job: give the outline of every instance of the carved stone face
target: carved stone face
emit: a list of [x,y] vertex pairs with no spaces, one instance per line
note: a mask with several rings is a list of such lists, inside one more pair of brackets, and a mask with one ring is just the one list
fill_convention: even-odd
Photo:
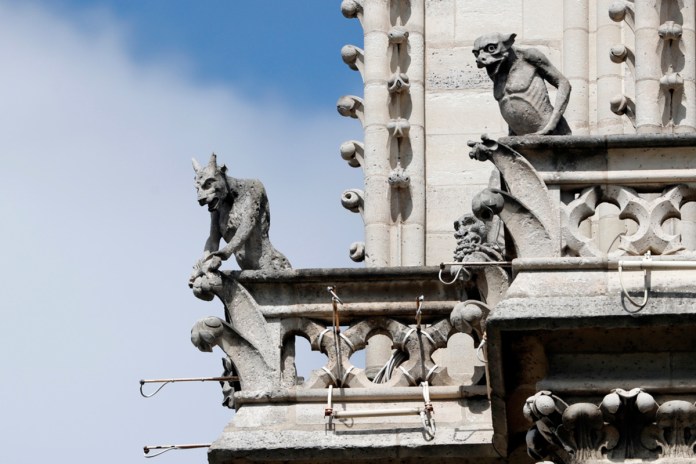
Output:
[[194,159],[195,183],[198,197],[198,201],[201,206],[207,205],[209,211],[212,212],[217,210],[220,204],[228,195],[229,191],[226,179],[226,166],[218,167],[216,163],[216,155],[213,153],[207,166],[201,167]]
[[501,64],[508,56],[517,34],[509,34],[491,33],[479,37],[475,40],[472,52],[476,58],[478,68],[485,67],[490,75],[492,76],[498,73]]

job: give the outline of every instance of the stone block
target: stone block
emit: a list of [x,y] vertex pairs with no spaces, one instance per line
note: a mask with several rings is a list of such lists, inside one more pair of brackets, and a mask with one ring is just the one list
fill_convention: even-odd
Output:
[[498,0],[493,3],[488,0],[470,0],[466,1],[460,1],[456,3],[455,20],[456,27],[455,34],[456,42],[472,43],[478,37],[489,32],[521,32],[523,28],[523,2],[516,0]]
[[429,135],[426,141],[427,147],[426,172],[428,177],[427,181],[429,185],[464,185],[469,183],[482,184],[488,184],[493,167],[491,163],[474,160],[469,157],[470,148],[466,145],[468,140],[480,140],[480,134],[472,135]]
[[426,97],[426,125],[428,134],[457,134],[488,133],[493,139],[507,134],[507,127],[499,111],[498,105],[491,93],[487,92],[460,91],[458,92],[427,92]]
[[453,224],[455,220],[463,214],[471,211],[471,201],[474,195],[487,187],[487,183],[480,184],[457,185],[443,186],[428,186],[427,191],[428,205],[437,205],[437,207],[427,207],[427,222],[429,231],[453,231]]
[[425,5],[426,19],[425,17],[426,31],[426,42],[434,46],[449,45],[453,43],[455,36],[455,0],[426,0]]
[[477,68],[475,59],[471,47],[454,47],[445,49],[429,48],[426,53],[426,90],[469,90],[474,89],[492,93],[492,82],[484,69]]
[[433,266],[438,265],[443,262],[448,262],[452,260],[456,245],[456,241],[454,237],[454,229],[450,232],[429,232],[426,236],[426,266]]
[[560,40],[563,36],[563,2],[558,0],[524,0],[523,5],[523,27],[519,35],[525,40]]

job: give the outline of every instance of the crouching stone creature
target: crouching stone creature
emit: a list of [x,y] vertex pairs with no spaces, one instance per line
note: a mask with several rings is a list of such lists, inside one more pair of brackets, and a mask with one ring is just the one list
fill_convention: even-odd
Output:
[[[491,33],[479,37],[475,40],[473,50],[479,68],[485,68],[494,85],[494,97],[498,101],[500,110],[509,127],[509,135],[524,135],[528,134],[547,135],[570,135],[571,131],[563,115],[569,100],[571,88],[569,81],[555,68],[544,54],[535,48],[521,49],[513,46],[516,34]],[[551,105],[545,81],[557,88],[555,107]]]
[[[292,268],[284,255],[274,248],[269,239],[270,215],[269,205],[265,190],[261,182],[254,179],[238,179],[227,176],[227,169],[225,165],[217,166],[216,154],[212,154],[208,164],[203,168],[194,158],[195,181],[199,204],[207,207],[211,217],[210,234],[205,244],[203,256],[195,266],[188,284],[195,289],[197,278],[210,278],[209,273],[217,271],[220,265],[220,260],[224,261],[234,254],[238,264],[242,270],[279,270]],[[227,243],[220,249],[221,238]]]

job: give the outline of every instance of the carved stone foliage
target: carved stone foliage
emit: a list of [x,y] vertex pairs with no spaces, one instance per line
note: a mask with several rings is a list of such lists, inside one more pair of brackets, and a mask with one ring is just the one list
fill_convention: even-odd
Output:
[[535,424],[527,435],[528,454],[532,457],[539,460],[547,458],[555,462],[567,464],[576,464],[594,462],[602,460],[607,451],[615,446],[618,439],[618,434],[615,428],[604,423],[602,412],[599,407],[588,403],[581,403],[569,405],[559,398],[547,391],[542,391],[527,400],[523,411],[526,417]]
[[596,464],[622,461],[651,462],[662,464],[693,463],[696,459],[696,405],[684,400],[671,400],[659,405],[651,395],[637,388],[629,391],[615,389],[605,397],[599,406],[591,403],[577,403],[569,405],[549,391],[542,391],[529,398],[524,407],[524,415],[535,424],[527,434],[528,455],[539,461],[548,460],[560,464]]
[[[633,43],[616,44],[612,47],[609,59],[617,63],[626,62],[630,71],[626,77],[634,80],[634,98],[620,93],[612,98],[611,109],[614,113],[627,116],[639,132],[692,132],[694,127],[693,105],[689,103],[689,97],[694,91],[693,80],[684,77],[690,74],[685,44],[683,35],[685,19],[690,13],[691,7],[684,3],[671,0],[658,0],[650,2],[637,2],[622,0],[613,2],[608,9],[609,17],[615,22],[624,22],[635,33],[625,36],[634,38]],[[659,89],[652,85],[659,82]],[[659,17],[660,23],[653,19]]]
[[681,218],[680,209],[683,204],[696,198],[695,192],[683,184],[665,190],[658,198],[647,200],[643,198],[633,189],[619,186],[598,186],[585,189],[577,198],[565,207],[564,239],[569,253],[579,256],[602,256],[602,252],[594,245],[592,238],[584,235],[579,231],[581,222],[593,215],[600,203],[607,202],[620,207],[619,219],[630,219],[636,222],[638,226],[636,231],[630,234],[619,236],[619,249],[630,255],[642,255],[649,251],[653,254],[674,254],[683,249],[680,235],[667,233],[662,226],[665,221],[672,218]]
[[521,155],[509,147],[489,138],[484,133],[481,142],[469,141],[468,144],[471,148],[470,157],[480,161],[490,160],[500,172],[508,188],[508,193],[495,189],[486,189],[475,197],[472,202],[472,209],[475,215],[485,221],[490,221],[495,214],[500,217],[509,232],[517,250],[517,257],[547,257],[560,256],[560,229],[558,207],[551,199],[546,185],[531,164]]

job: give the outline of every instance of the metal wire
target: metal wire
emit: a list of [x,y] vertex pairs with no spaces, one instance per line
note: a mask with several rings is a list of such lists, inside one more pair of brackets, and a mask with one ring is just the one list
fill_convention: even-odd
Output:
[[424,300],[424,296],[420,295],[416,300],[416,322],[417,328],[419,331],[421,327],[422,311],[422,304]]
[[[209,448],[212,444],[186,444],[182,445],[168,445],[146,446],[143,449],[145,459],[146,458],[153,458],[161,455],[168,451],[175,450],[193,449],[200,448]],[[150,454],[150,450],[163,450],[154,454]]]
[[[627,298],[630,303],[637,307],[635,311],[630,311],[626,309],[629,313],[638,312],[647,304],[649,296],[648,281],[647,269],[643,269],[644,285],[644,291],[643,298],[642,302],[637,302],[630,296],[626,290],[623,280],[623,267],[624,263],[619,260],[618,265],[619,280],[623,296]],[[642,261],[642,264],[652,261],[651,260],[650,250],[645,255]]]
[[[150,398],[154,396],[168,384],[172,383],[187,382],[196,382],[217,381],[221,382],[228,381],[239,381],[239,376],[225,376],[223,377],[207,377],[185,378],[159,379],[140,380],[140,394],[145,398]],[[163,383],[153,392],[147,395],[143,390],[143,386],[148,383]]]

